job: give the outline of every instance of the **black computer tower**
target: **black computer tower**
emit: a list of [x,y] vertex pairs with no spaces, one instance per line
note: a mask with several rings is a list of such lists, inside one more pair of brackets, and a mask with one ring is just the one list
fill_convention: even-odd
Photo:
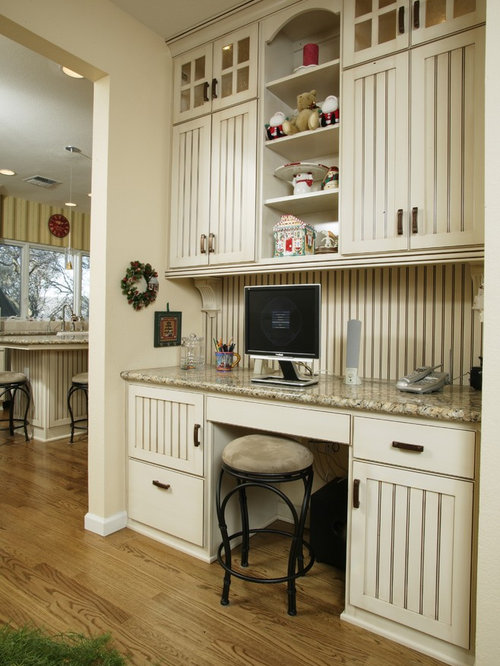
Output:
[[340,477],[334,479],[311,495],[310,512],[310,542],[317,561],[329,564],[345,571],[346,561],[347,498],[348,488],[347,478]]

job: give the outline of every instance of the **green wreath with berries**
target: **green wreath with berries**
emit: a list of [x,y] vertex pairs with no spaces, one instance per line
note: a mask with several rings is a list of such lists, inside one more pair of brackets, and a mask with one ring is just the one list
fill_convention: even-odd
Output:
[[[122,292],[126,297],[128,302],[135,310],[139,310],[154,302],[159,288],[158,274],[149,263],[144,264],[138,261],[132,261],[124,276],[121,281],[121,286]],[[146,283],[146,288],[143,292],[139,291],[136,285],[143,278]]]

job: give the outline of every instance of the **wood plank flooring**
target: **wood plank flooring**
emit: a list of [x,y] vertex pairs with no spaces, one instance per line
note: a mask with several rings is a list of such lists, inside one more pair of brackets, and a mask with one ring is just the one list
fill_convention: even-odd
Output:
[[[241,665],[282,666],[318,666],[334,664],[376,666],[437,666],[439,662],[339,620],[343,606],[344,584],[342,572],[323,564],[316,564],[307,576],[298,582],[297,617],[289,617],[286,612],[286,593],[283,586],[250,584],[235,579],[230,590],[230,606],[219,605],[223,570],[215,563],[210,565],[126,529],[104,538],[83,530],[87,501],[87,441],[83,434],[71,446],[66,439],[51,443],[25,442],[21,435],[10,438],[0,432],[0,620],[18,626],[30,622],[56,633],[70,631],[91,635],[110,632],[115,646],[136,665],[178,666],[237,666]],[[284,545],[270,537],[263,537],[258,548],[253,545],[252,556],[261,571],[266,571]]]

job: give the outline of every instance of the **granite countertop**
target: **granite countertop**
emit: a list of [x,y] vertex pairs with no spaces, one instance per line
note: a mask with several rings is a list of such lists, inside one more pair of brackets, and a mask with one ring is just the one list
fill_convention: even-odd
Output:
[[0,335],[0,347],[19,349],[43,349],[59,347],[66,348],[70,346],[74,348],[83,348],[88,347],[88,336],[77,335],[73,336],[68,332],[64,337],[53,333],[43,334],[33,334],[29,333],[23,334],[10,334]]
[[300,389],[251,383],[252,372],[239,368],[226,374],[217,372],[213,367],[194,370],[182,370],[176,367],[166,367],[123,371],[120,376],[126,381],[186,389],[259,399],[289,402],[313,406],[336,408],[347,410],[360,410],[405,416],[411,416],[448,421],[478,423],[481,419],[481,393],[467,386],[445,386],[443,390],[432,394],[417,395],[397,390],[393,382],[378,380],[363,380],[360,386],[347,386],[341,377],[321,374],[318,385]]

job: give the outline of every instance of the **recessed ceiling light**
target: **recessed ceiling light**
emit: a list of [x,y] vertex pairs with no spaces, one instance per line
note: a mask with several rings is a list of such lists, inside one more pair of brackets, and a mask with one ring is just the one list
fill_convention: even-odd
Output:
[[85,78],[80,74],[72,70],[65,66],[61,66],[63,73],[70,77],[80,79]]
[[3,175],[8,176],[12,176],[16,175],[16,172],[10,169],[3,168],[1,169],[0,170],[0,174]]

